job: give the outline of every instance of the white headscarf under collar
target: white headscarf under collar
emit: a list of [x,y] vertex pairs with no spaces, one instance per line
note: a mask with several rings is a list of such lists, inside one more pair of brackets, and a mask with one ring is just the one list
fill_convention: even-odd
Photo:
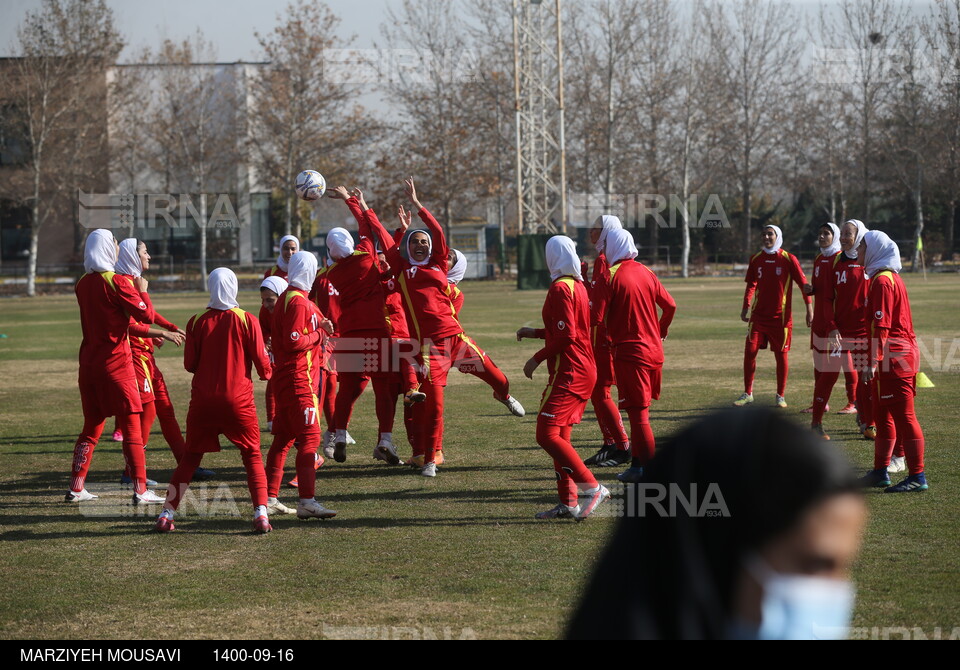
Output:
[[311,290],[318,272],[318,262],[316,256],[309,252],[301,251],[294,254],[290,261],[287,280],[290,286],[296,288],[307,291]]
[[857,230],[856,236],[851,250],[844,252],[846,256],[852,259],[856,259],[858,256],[857,250],[861,242],[868,231],[865,225],[860,220],[852,219],[847,221],[844,225],[847,223],[853,224]]
[[85,241],[84,260],[84,265],[86,273],[99,272],[114,272],[117,256],[113,232],[105,229],[98,229],[91,232]]
[[338,227],[333,229],[327,234],[326,243],[329,257],[336,261],[341,260],[353,254],[355,247],[355,243],[351,234],[344,228]]
[[783,242],[783,236],[782,231],[778,226],[772,225],[766,225],[762,229],[770,228],[775,231],[776,238],[773,247],[769,249],[764,246],[762,249],[765,253],[772,254],[776,254],[781,250]]
[[276,276],[271,276],[264,279],[260,287],[261,289],[266,288],[278,295],[278,296],[288,289],[288,281]]
[[606,238],[605,247],[605,254],[611,266],[622,261],[635,259],[639,254],[631,233],[623,228],[611,230]]
[[300,251],[300,241],[294,236],[288,235],[281,238],[280,243],[279,242],[280,253],[277,260],[277,265],[283,272],[289,272],[288,261],[284,260],[283,255],[283,245],[288,241],[292,241],[296,243],[296,252]]
[[595,246],[598,252],[603,253],[605,252],[607,237],[612,230],[618,230],[623,229],[622,223],[618,217],[610,215],[602,215],[601,220],[602,230]]
[[584,280],[581,273],[581,262],[576,251],[576,243],[570,238],[559,234],[549,239],[545,247],[547,265],[551,274],[551,281],[564,276],[571,276],[580,281]]
[[820,253],[825,257],[831,257],[840,251],[841,247],[840,242],[840,231],[838,226],[835,223],[829,222],[824,225],[830,228],[833,233],[832,244],[826,248],[820,248]]
[[454,249],[453,252],[456,258],[456,260],[452,267],[448,270],[447,277],[449,283],[456,285],[464,278],[467,267],[467,260],[463,253],[458,250]]
[[138,252],[139,241],[135,238],[129,238],[120,242],[119,256],[116,265],[116,272],[121,274],[128,275],[135,277],[140,277],[143,271],[142,262]]
[[211,298],[207,307],[223,311],[240,307],[237,301],[238,287],[238,281],[234,272],[228,268],[218,268],[209,274],[207,284]]
[[864,236],[863,240],[866,244],[866,250],[864,255],[863,264],[867,275],[870,279],[885,268],[899,274],[902,268],[899,246],[883,231],[868,231]]

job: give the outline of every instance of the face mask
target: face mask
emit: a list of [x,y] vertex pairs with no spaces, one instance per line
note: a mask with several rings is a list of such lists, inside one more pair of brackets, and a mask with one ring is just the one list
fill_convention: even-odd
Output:
[[844,639],[847,635],[852,616],[854,601],[854,589],[851,582],[796,574],[781,574],[774,571],[761,558],[757,557],[749,562],[748,569],[763,586],[762,621],[756,635],[757,639],[808,640]]

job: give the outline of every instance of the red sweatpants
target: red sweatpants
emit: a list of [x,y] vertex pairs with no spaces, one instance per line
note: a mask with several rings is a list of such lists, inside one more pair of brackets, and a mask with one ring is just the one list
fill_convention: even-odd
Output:
[[543,416],[539,416],[537,424],[536,435],[537,443],[553,458],[560,503],[572,507],[577,505],[578,489],[584,490],[597,487],[597,481],[578,455],[571,443],[572,426],[560,426],[548,424]]
[[[145,458],[141,434],[141,413],[130,413],[116,416],[117,424],[124,436],[122,447],[126,466],[131,474],[135,493],[143,493],[146,489]],[[84,424],[74,448],[71,477],[71,491],[83,491],[95,448],[103,431],[106,417],[89,415],[85,411]]]
[[[875,441],[875,454],[874,469],[885,469],[889,464],[896,445],[902,444],[910,475],[924,472],[924,437],[915,412],[913,397],[908,397],[889,404],[874,402],[877,435]],[[874,387],[875,399],[879,395]]]

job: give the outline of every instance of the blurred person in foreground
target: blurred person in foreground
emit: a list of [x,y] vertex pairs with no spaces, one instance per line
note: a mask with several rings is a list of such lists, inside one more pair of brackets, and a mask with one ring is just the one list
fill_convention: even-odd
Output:
[[[830,639],[846,637],[855,600],[849,572],[860,545],[866,510],[853,471],[836,449],[769,408],[721,411],[688,427],[661,449],[647,467],[642,481],[628,491],[625,511],[568,627],[569,639]],[[632,578],[624,582],[620,568],[628,560],[634,567]],[[695,503],[684,507],[681,496]]]

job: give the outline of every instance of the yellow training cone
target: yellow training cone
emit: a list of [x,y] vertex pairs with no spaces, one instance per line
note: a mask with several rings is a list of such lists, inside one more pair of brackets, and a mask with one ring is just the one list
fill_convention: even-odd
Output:
[[925,373],[919,372],[916,376],[916,384],[917,388],[935,388],[935,385],[933,383]]

